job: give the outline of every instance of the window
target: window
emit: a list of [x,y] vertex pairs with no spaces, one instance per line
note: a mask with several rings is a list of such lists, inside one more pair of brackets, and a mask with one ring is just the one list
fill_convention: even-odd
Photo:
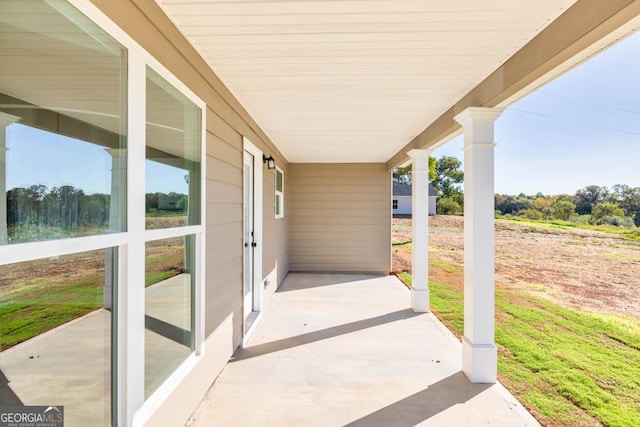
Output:
[[149,397],[180,365],[195,350],[194,329],[195,317],[193,311],[195,282],[196,278],[195,241],[194,235],[189,235],[146,242],[145,273],[145,398]]
[[116,424],[116,373],[114,368],[118,349],[115,333],[118,309],[120,247],[127,244],[126,222],[127,174],[127,50],[67,2],[42,0],[3,0],[0,4],[0,163],[0,366],[9,383],[1,384],[3,405],[63,405],[66,425],[106,426]]
[[278,167],[276,167],[275,182],[275,218],[284,218],[284,178],[283,171]]
[[153,70],[147,67],[147,87],[146,162],[145,166],[146,176],[146,229],[167,228],[186,225],[200,225],[200,176],[201,154],[201,111],[197,106]]
[[[150,396],[195,350],[195,297],[198,265],[196,246],[203,229],[198,227],[196,235],[189,226],[197,226],[201,224],[200,170],[202,150],[202,130],[201,109],[152,69],[147,66],[146,137],[146,228],[160,233],[147,236],[145,263],[145,399]],[[166,231],[172,236],[166,238]]]
[[2,372],[10,381],[3,385],[1,405],[43,405],[56,404],[64,406],[65,425],[111,425],[112,396],[116,389],[111,368],[114,355],[115,318],[112,303],[115,298],[117,276],[110,273],[117,258],[117,248],[106,249],[33,260],[0,266],[0,287],[3,293],[0,299],[0,335],[2,339],[1,358]]
[[196,363],[204,340],[202,308],[204,227],[202,211],[204,184],[203,143],[204,103],[87,1],[78,3],[91,19],[64,0],[0,0],[0,241],[0,363],[4,381],[0,405],[64,405],[65,425],[109,426],[130,424],[131,416],[152,411],[170,387]]
[[397,199],[393,199],[392,204],[392,208],[393,210],[397,210],[398,208],[398,201]]
[[[126,119],[123,112],[126,87],[126,51],[75,10],[68,8],[50,6],[51,2],[41,1],[24,2],[9,0],[0,5],[0,17],[13,12],[14,19],[0,22],[0,178],[0,193],[7,195],[0,202],[0,245],[111,233],[124,231],[124,215],[126,192]],[[49,36],[31,16],[43,16],[72,42]],[[14,26],[11,22],[25,19],[30,22]]]

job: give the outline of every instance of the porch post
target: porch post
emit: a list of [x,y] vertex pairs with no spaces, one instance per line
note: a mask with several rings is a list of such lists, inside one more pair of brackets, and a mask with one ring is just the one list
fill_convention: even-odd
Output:
[[503,110],[495,108],[469,107],[454,118],[463,126],[464,136],[464,334],[462,342],[462,369],[472,383],[495,383],[497,375],[497,349],[495,345],[495,325],[494,271],[495,265],[494,242],[494,122]]
[[408,152],[412,160],[412,276],[411,307],[414,312],[429,312],[428,266],[428,213],[429,159],[430,150],[413,149]]
[[6,153],[7,149],[6,144],[6,128],[13,123],[19,120],[19,117],[6,113],[0,112],[0,244],[6,244],[8,241],[7,218],[7,212],[6,165]]
[[[127,165],[126,160],[126,149],[115,148],[104,150],[110,155],[112,160],[111,175],[111,188],[109,218],[109,232],[119,232],[123,231],[123,211],[126,180],[126,169]],[[117,261],[112,247],[104,249],[105,255],[105,279],[103,293],[104,308],[108,310],[112,309],[113,303],[114,263]]]

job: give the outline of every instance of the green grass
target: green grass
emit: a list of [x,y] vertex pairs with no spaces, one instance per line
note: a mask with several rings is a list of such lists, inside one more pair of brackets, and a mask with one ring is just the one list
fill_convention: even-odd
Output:
[[[63,274],[40,277],[40,273],[33,271],[33,276],[23,280],[18,289],[0,296],[0,352],[8,348],[62,325],[70,321],[103,307],[104,271],[87,269],[83,273],[84,277],[72,281]],[[182,272],[178,266],[182,260],[183,246],[175,246],[171,252],[146,258],[147,273],[145,277],[145,287],[170,278]]]
[[175,276],[181,273],[180,271],[176,270],[167,270],[163,271],[148,271],[145,276],[145,287],[147,287],[167,279]]
[[32,286],[28,289],[17,291],[4,296],[0,302],[0,349],[3,350],[86,314],[99,308],[103,305],[103,296],[102,287],[103,276],[96,275],[96,278],[86,279],[77,283],[54,285],[56,286],[36,285]]
[[175,276],[183,272],[178,266],[182,259],[182,253],[184,250],[184,246],[174,246],[170,252],[155,256],[147,256],[145,259],[145,268],[146,272],[145,277],[145,287],[149,286]]
[[501,217],[496,221],[509,221],[529,225],[535,227],[548,228],[560,230],[565,230],[580,229],[605,232],[615,234],[624,239],[636,241],[640,241],[640,228],[625,228],[606,225],[594,225],[562,220],[533,220],[516,217]]
[[[499,373],[502,383],[544,424],[580,426],[593,423],[594,419],[606,426],[640,426],[640,323],[639,319],[620,316],[610,316],[568,309],[523,291],[512,290],[506,291],[497,290],[496,295],[496,341],[499,348]],[[432,310],[459,337],[463,332],[463,294],[449,285],[431,281],[430,286]],[[459,264],[437,261],[431,266],[447,269],[451,272],[462,271]],[[399,277],[410,285],[411,275],[403,272]]]
[[602,256],[607,258],[616,259],[626,260],[635,261],[640,261],[640,256],[635,256],[623,253],[609,253],[607,254],[603,254]]

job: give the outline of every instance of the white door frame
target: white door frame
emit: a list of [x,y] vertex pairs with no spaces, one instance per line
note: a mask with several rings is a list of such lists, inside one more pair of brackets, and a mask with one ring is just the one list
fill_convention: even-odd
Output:
[[[263,247],[263,154],[248,138],[243,137],[243,147],[245,151],[253,155],[254,159],[253,177],[254,185],[253,191],[254,197],[253,205],[254,215],[254,241],[256,244],[253,254],[253,311],[260,315],[262,311],[262,269]],[[248,337],[257,323],[258,319],[255,319],[250,330],[246,331],[243,325],[244,336],[243,343]],[[243,305],[244,303],[244,278],[243,280]],[[243,324],[246,320],[243,314]],[[248,274],[244,270],[242,274]],[[243,235],[244,233],[244,223],[243,225]]]
[[253,298],[255,286],[254,280],[252,275],[255,268],[254,259],[254,254],[257,243],[255,237],[255,232],[254,228],[255,216],[254,208],[255,202],[255,182],[254,178],[255,172],[255,155],[245,150],[243,152],[243,271],[243,319],[247,319],[252,314],[254,307],[254,300]]

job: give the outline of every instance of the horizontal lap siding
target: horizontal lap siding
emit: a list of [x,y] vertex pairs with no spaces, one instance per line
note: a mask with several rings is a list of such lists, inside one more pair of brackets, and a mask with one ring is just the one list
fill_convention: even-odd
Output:
[[[290,220],[287,214],[287,197],[288,175],[284,172],[284,177],[285,189],[284,194],[285,214],[283,218],[275,218],[275,170],[269,170],[265,168],[263,172],[263,240],[264,244],[263,261],[263,277],[267,277],[277,264],[277,280],[281,281],[289,270],[288,247],[288,228]],[[275,290],[275,285],[270,290]]]
[[233,316],[233,342],[236,346],[242,338],[242,282],[243,278],[242,247],[242,135],[218,117],[210,107],[207,112],[207,193],[206,214],[207,222],[205,264],[206,262],[205,321],[207,334],[214,330],[229,314]]
[[[206,185],[205,317],[206,350],[201,363],[187,377],[148,421],[147,425],[169,426],[183,425],[243,338],[243,261],[242,169],[243,165],[243,135],[266,154],[272,155],[285,174],[285,184],[288,177],[288,166],[284,157],[172,23],[153,0],[91,0],[95,5],[176,76],[207,104],[206,119]],[[264,251],[263,268],[265,276],[277,268],[278,280],[282,280],[288,271],[289,265],[287,218],[274,220],[274,173],[264,168]]]
[[391,268],[391,221],[391,177],[384,164],[290,164],[289,169],[288,203],[289,227],[290,267],[291,271],[348,272],[363,272],[388,273]]

